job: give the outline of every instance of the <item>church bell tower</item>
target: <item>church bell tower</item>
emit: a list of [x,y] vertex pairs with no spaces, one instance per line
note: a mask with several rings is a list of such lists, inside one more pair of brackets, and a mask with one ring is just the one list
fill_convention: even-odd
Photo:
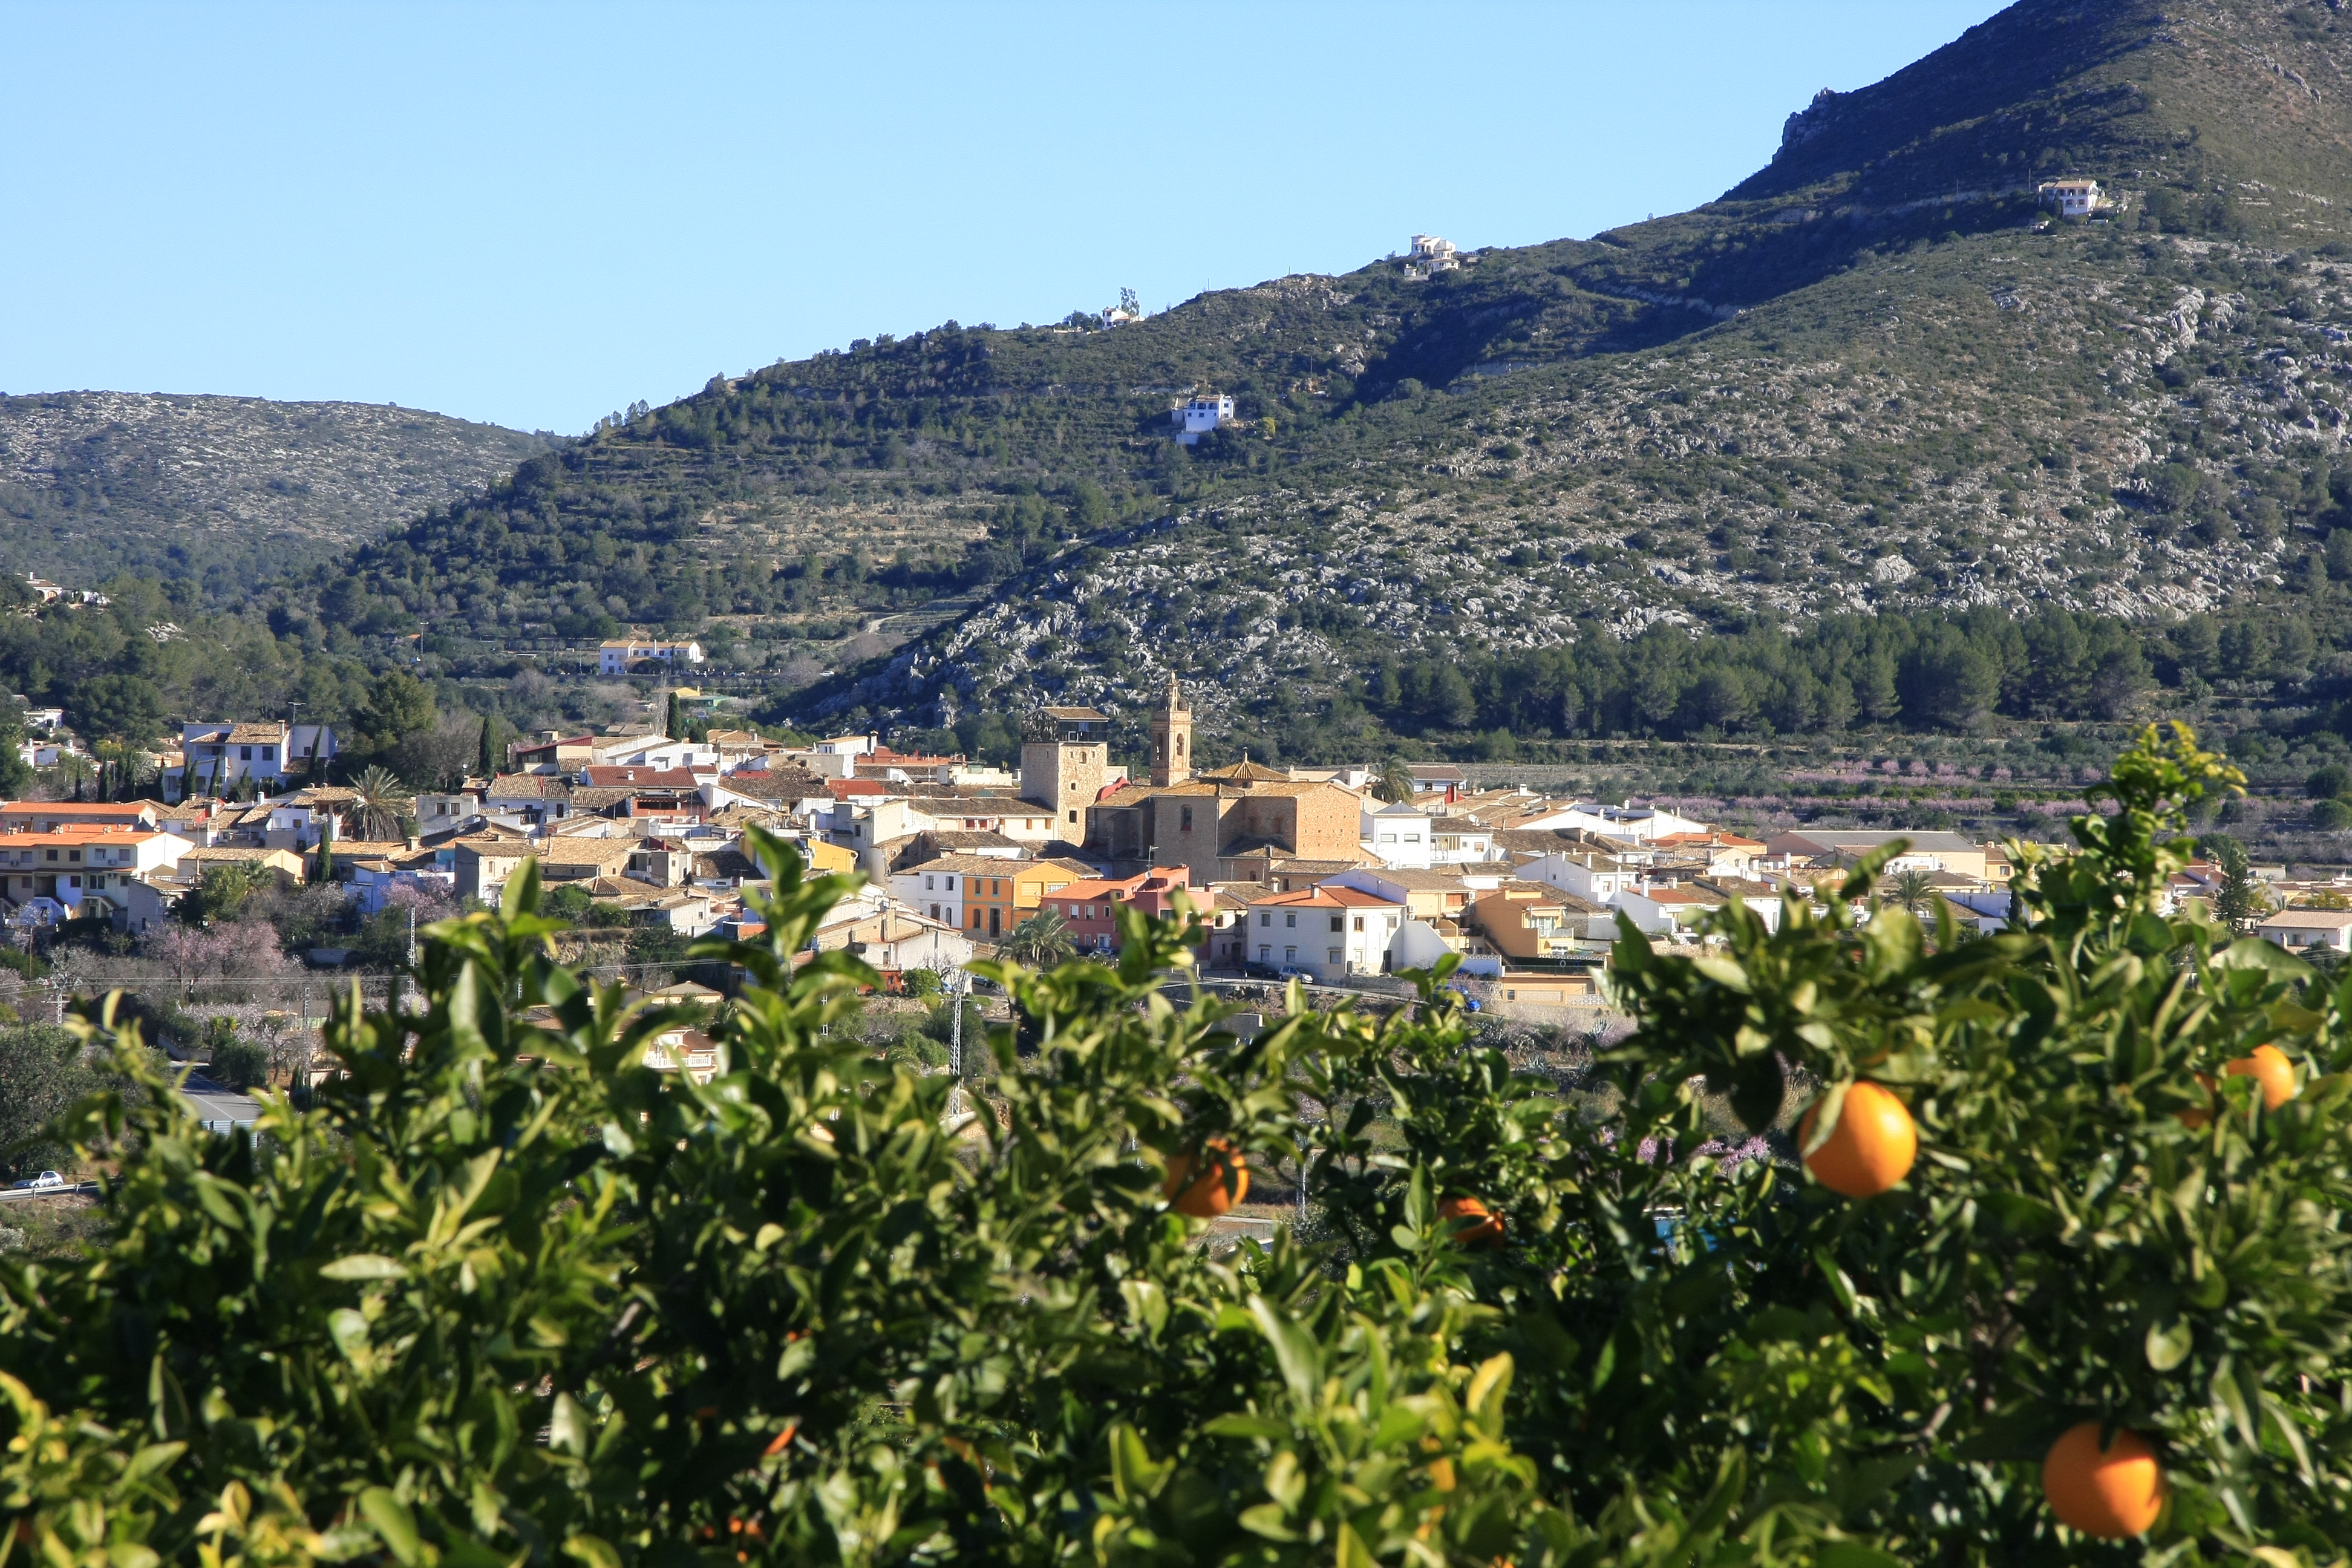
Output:
[[1171,670],[1162,705],[1150,716],[1150,728],[1152,748],[1150,778],[1153,785],[1163,787],[1186,782],[1192,775],[1192,717],[1181,694],[1175,676]]

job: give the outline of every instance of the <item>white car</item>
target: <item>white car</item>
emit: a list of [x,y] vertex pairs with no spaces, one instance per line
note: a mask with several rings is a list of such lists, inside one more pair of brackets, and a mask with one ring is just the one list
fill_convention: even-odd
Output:
[[64,1177],[55,1171],[45,1171],[33,1177],[12,1184],[14,1190],[44,1190],[62,1188],[68,1185]]

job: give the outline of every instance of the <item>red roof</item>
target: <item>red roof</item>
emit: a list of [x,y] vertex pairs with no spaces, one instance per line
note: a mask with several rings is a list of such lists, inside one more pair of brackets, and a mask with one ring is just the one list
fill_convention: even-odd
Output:
[[852,796],[875,796],[887,795],[891,793],[888,785],[881,781],[856,779],[825,780],[825,788],[835,799],[845,800]]

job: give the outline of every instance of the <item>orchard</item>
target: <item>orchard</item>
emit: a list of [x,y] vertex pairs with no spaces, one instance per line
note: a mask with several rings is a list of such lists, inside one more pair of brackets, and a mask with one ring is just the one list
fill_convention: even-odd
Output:
[[[1658,953],[1628,931],[1612,979],[1638,1027],[1568,1091],[1478,1045],[1433,973],[1420,1006],[1383,1016],[1299,1006],[1252,1037],[1206,993],[1171,1003],[1187,932],[1129,916],[1117,964],[982,965],[1016,1011],[953,1119],[949,1079],[880,1061],[836,1026],[873,977],[847,954],[803,951],[847,879],[805,879],[790,849],[755,841],[775,879],[762,941],[700,949],[745,978],[711,1029],[724,1069],[706,1086],[646,1064],[652,1037],[697,1014],[636,1009],[557,963],[528,862],[495,914],[427,931],[415,1008],[389,1016],[344,1004],[329,1033],[342,1072],[300,1107],[273,1098],[254,1137],[205,1132],[106,1004],[81,1021],[118,1081],[58,1130],[105,1184],[103,1239],[68,1256],[0,1258],[0,1568],[362,1562],[408,1568],[768,1563],[1733,1564],[2340,1563],[2352,1539],[2351,987],[2330,994],[2297,959],[2162,905],[2186,806],[2237,781],[2181,731],[2126,752],[2066,856],[2020,855],[2021,919],[1982,938],[1872,901],[1868,862],[1821,910],[1790,899],[1776,928],[1735,903],[1701,949]],[[1260,1174],[1305,1163],[1313,1211],[1303,1235],[1216,1253],[1203,1237]],[[1727,1157],[1726,1114],[1778,1155]]]

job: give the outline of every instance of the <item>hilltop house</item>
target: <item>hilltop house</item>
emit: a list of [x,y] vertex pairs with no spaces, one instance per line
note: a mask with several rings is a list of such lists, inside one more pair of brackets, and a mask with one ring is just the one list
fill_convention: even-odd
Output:
[[1194,396],[1188,402],[1174,405],[1171,410],[1171,423],[1179,432],[1177,439],[1186,446],[1197,445],[1202,436],[1236,419],[1234,399],[1229,395],[1204,394]]
[[2070,179],[2042,183],[2036,189],[2041,203],[2063,216],[2088,216],[2105,203],[2098,181],[2087,179]]

